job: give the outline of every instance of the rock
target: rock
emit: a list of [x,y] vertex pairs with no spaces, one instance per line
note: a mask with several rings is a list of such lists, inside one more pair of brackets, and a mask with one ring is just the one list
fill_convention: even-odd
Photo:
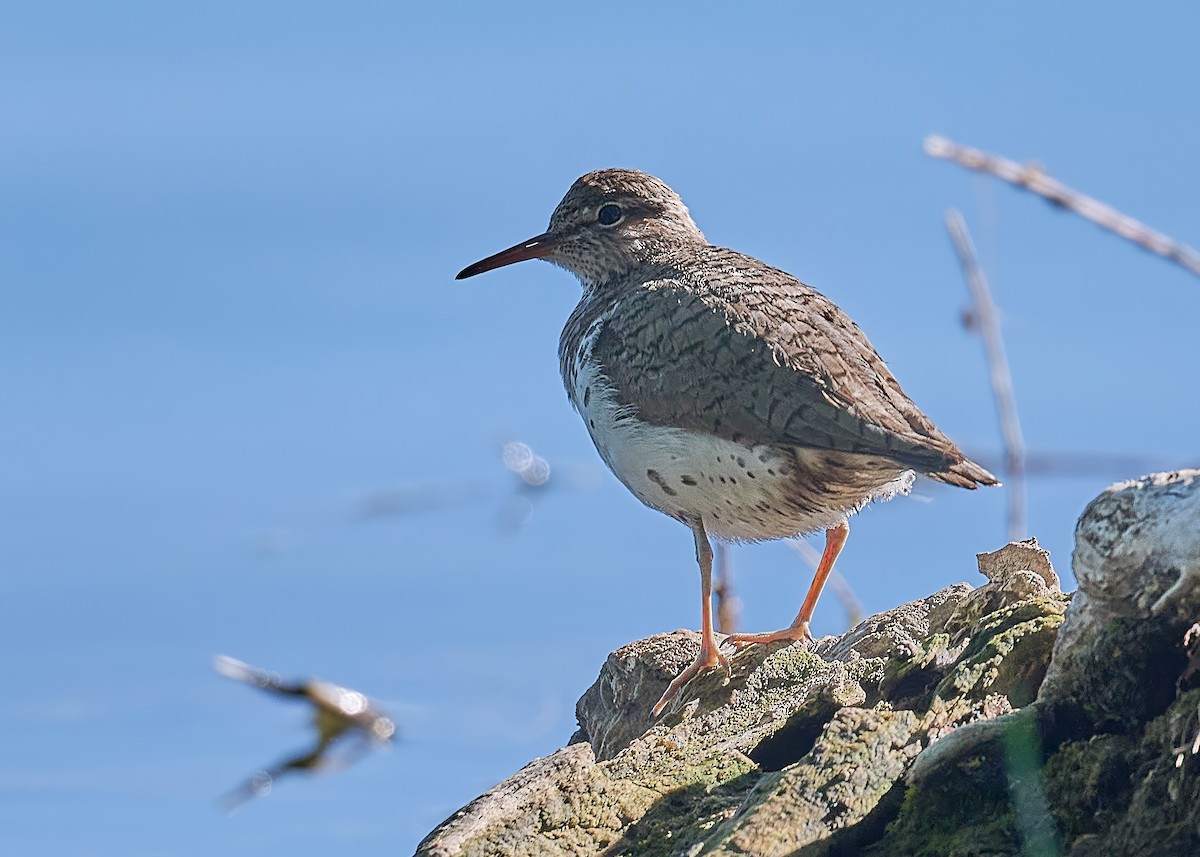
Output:
[[1074,568],[1081,587],[1068,607],[1046,553],[1032,540],[977,557],[987,583],[975,590],[962,583],[871,618],[842,636],[818,641],[811,652],[792,646],[750,647],[731,656],[732,677],[713,670],[692,681],[656,723],[648,710],[674,674],[694,657],[698,635],[683,631],[634,642],[612,654],[576,708],[580,728],[568,746],[529,765],[445,821],[419,846],[418,855],[793,855],[1164,855],[1200,854],[1200,643],[1191,664],[1182,637],[1200,615],[1200,479],[1187,472],[1159,475],[1113,487],[1090,505],[1078,524]]
[[1113,485],[1088,505],[1077,525],[1073,569],[1084,597],[1080,603],[1100,603],[1113,615],[1143,618],[1170,610],[1194,617],[1200,589],[1200,469],[1158,474]]
[[731,679],[713,670],[693,680],[657,724],[648,713],[670,679],[693,658],[699,635],[689,632],[660,635],[629,644],[612,654],[576,708],[580,729],[566,748],[534,762],[448,819],[420,845],[420,855],[525,855],[694,853],[790,853],[807,844],[823,854],[877,837],[902,796],[903,773],[922,749],[963,723],[1011,712],[1006,693],[1030,698],[1029,669],[1004,668],[1005,659],[1028,648],[1040,651],[1044,670],[1050,642],[1029,646],[1021,640],[1038,638],[1064,611],[1064,597],[1040,589],[1034,598],[1008,597],[1009,578],[994,581],[986,602],[997,606],[978,633],[946,632],[976,591],[962,583],[869,619],[841,637],[821,639],[813,651],[790,645],[748,647],[731,656]]
[[1089,505],[1077,524],[1074,570],[1080,585],[1057,632],[1052,659],[1035,701],[1019,711],[962,726],[918,756],[907,775],[908,790],[903,808],[887,829],[885,850],[868,850],[866,854],[953,854],[1188,855],[1200,853],[1200,689],[1187,686],[1196,671],[1189,664],[1184,638],[1200,607],[1195,571],[1200,560],[1200,482],[1193,471],[1158,475],[1113,486]]
[[1107,732],[1161,714],[1175,696],[1175,688],[1168,682],[1147,682],[1148,677],[1179,676],[1187,655],[1180,643],[1185,631],[1200,615],[1200,470],[1158,474],[1112,486],[1088,505],[1077,524],[1073,568],[1079,587],[1068,612],[1067,621],[1057,639],[1053,661],[1039,697],[1072,724],[1072,728],[1094,728]]
[[813,854],[827,854],[836,836],[841,847],[862,844],[880,833],[879,824],[887,815],[879,810],[912,760],[921,751],[920,718],[912,711],[845,707],[833,714],[802,762],[763,777],[741,810],[703,842],[705,855],[790,854],[806,845]]

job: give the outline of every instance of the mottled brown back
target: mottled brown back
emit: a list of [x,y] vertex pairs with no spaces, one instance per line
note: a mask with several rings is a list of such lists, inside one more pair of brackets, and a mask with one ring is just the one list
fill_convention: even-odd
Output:
[[728,440],[879,455],[939,480],[964,487],[997,483],[992,475],[963,456],[906,395],[858,326],[831,301],[785,272],[729,249],[699,243],[682,247],[636,278],[620,278],[593,289],[571,315],[560,344],[560,358],[572,353],[594,321],[617,304],[594,343],[592,354],[623,404],[645,422],[711,433]]

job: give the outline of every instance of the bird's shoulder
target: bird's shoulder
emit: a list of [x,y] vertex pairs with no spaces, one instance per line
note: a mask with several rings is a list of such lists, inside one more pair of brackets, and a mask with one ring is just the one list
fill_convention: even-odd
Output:
[[634,354],[674,362],[688,354],[703,356],[722,350],[749,369],[763,358],[795,375],[790,382],[814,386],[845,405],[870,397],[871,388],[899,387],[894,377],[859,326],[829,298],[785,271],[728,248],[709,245],[621,290],[605,320],[597,357],[607,363]]

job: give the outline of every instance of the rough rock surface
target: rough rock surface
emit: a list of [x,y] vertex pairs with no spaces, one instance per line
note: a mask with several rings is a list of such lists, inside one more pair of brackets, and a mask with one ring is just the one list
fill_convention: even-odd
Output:
[[1200,652],[1191,662],[1182,637],[1200,615],[1200,475],[1184,471],[1113,486],[1087,508],[1078,525],[1074,569],[1081,586],[1068,608],[1046,554],[1031,540],[978,556],[987,583],[975,590],[962,583],[867,620],[842,637],[821,639],[811,652],[794,646],[752,647],[733,655],[730,681],[716,670],[695,679],[656,723],[648,712],[670,678],[693,658],[698,635],[680,631],[631,643],[612,654],[576,708],[580,727],[568,746],[529,765],[449,818],[420,844],[418,855],[910,855],[1200,855]]

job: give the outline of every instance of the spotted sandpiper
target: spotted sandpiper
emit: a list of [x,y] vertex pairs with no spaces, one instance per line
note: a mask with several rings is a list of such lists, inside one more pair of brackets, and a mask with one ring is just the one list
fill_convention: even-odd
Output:
[[866,504],[908,492],[917,473],[964,488],[999,484],[993,475],[969,459],[910,400],[857,325],[829,299],[787,273],[739,252],[709,244],[677,194],[658,178],[633,170],[605,169],[579,177],[553,212],[546,232],[467,267],[456,276],[460,279],[527,259],[545,259],[577,275],[584,292],[561,334],[558,357],[567,392],[607,466],[639,500],[687,525],[693,532],[701,577],[701,646],[693,663],[673,680],[651,712],[656,717],[694,675],[718,665],[730,670],[714,636],[711,608],[712,537],[737,541],[775,540],[825,529],[825,549],[804,603],[792,624],[779,632],[730,635],[733,644],[812,640],[809,625],[818,597],[848,536],[848,518]]

